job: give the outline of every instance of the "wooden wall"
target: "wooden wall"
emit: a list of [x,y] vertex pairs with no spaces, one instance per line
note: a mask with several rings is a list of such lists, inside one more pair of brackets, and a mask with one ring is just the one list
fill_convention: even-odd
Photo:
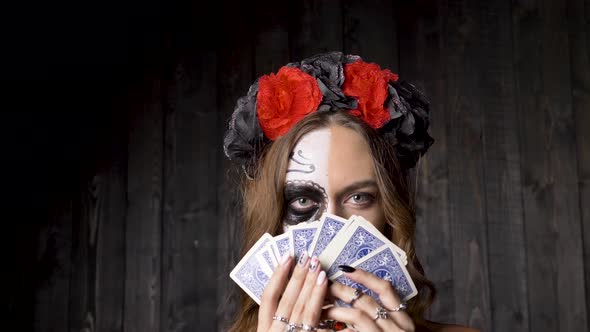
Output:
[[[236,287],[227,275],[240,257],[238,171],[223,157],[221,139],[235,101],[259,75],[277,70],[281,65],[324,51],[341,50],[380,64],[421,87],[432,100],[432,134],[437,141],[421,164],[418,199],[418,251],[428,276],[436,283],[439,296],[429,315],[434,320],[466,324],[487,331],[587,331],[590,326],[590,29],[590,2],[586,0],[394,1],[376,0],[354,1],[260,1],[231,4],[226,0],[207,12],[199,3],[149,4],[125,7],[108,3],[91,22],[81,12],[71,28],[94,29],[85,37],[82,52],[55,58],[69,76],[66,83],[57,84],[63,72],[51,66],[42,84],[47,91],[27,90],[51,105],[42,117],[35,110],[28,113],[34,125],[17,151],[28,149],[22,182],[17,181],[24,217],[35,221],[16,223],[8,229],[13,254],[9,260],[11,282],[6,285],[8,320],[24,331],[221,331],[230,321],[236,307]],[[74,49],[67,34],[55,47],[70,51]],[[67,111],[51,113],[65,102]],[[214,25],[204,23],[205,16],[213,19]]]

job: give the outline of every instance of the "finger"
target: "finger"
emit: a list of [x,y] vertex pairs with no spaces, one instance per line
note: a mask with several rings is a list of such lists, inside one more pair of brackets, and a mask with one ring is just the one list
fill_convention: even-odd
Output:
[[358,309],[352,308],[336,307],[332,307],[332,308],[325,310],[325,315],[330,319],[332,319],[346,323],[348,328],[352,327],[356,330],[364,332],[382,332],[381,328],[368,315],[362,311]]
[[309,258],[306,251],[301,255],[293,271],[292,275],[280,300],[276,312],[277,315],[290,318],[293,308],[297,300],[302,287],[307,275],[307,271],[309,264]]
[[363,292],[360,292],[360,296],[354,297],[355,293],[357,289],[343,284],[339,282],[334,282],[330,287],[330,292],[332,295],[349,304],[354,308],[362,310],[369,315],[372,315],[378,305],[376,301],[371,297]]
[[321,271],[315,279],[313,290],[309,297],[304,310],[302,322],[306,325],[317,327],[322,312],[322,308],[327,290],[328,285],[325,271]]
[[345,268],[341,269],[349,279],[363,285],[378,295],[383,307],[389,312],[389,316],[404,330],[414,330],[414,323],[408,314],[404,311],[400,310],[401,311],[391,312],[395,308],[399,308],[401,302],[400,298],[389,281],[380,278],[368,272],[347,266]]
[[304,309],[309,304],[308,302],[311,295],[314,289],[320,270],[319,262],[318,258],[314,256],[315,257],[311,258],[306,278],[297,300],[294,306],[289,319],[292,322],[297,323],[301,323],[301,321]]
[[[360,310],[364,312],[375,320],[378,326],[385,331],[392,331],[400,329],[395,323],[393,319],[382,319],[377,316],[377,310],[380,306],[371,296],[362,293],[357,299],[352,302],[352,307]],[[346,302],[351,303],[350,299],[353,299],[356,289],[338,282],[334,282],[330,287],[330,292],[336,297]]]
[[272,318],[276,311],[279,299],[287,284],[288,277],[293,260],[289,255],[285,255],[282,259],[280,263],[274,271],[261,296],[261,301],[258,314],[258,329],[261,331],[267,331],[270,327],[272,323]]

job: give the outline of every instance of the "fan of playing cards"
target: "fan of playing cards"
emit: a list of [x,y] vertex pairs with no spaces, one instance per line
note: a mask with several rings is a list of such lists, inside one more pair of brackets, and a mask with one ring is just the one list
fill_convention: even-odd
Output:
[[[262,293],[281,257],[285,255],[291,255],[296,261],[302,253],[307,252],[310,257],[317,256],[329,279],[352,287],[356,287],[372,297],[379,303],[378,296],[371,291],[347,278],[338,268],[339,265],[348,265],[374,274],[381,278],[390,282],[402,300],[406,301],[417,294],[417,290],[406,268],[407,260],[405,252],[386,238],[381,232],[365,219],[359,216],[353,216],[348,219],[325,213],[319,220],[290,227],[288,232],[275,236],[265,233],[253,246],[230,273],[230,277],[251,297],[259,304]],[[337,301],[336,305],[346,306],[343,302]]]

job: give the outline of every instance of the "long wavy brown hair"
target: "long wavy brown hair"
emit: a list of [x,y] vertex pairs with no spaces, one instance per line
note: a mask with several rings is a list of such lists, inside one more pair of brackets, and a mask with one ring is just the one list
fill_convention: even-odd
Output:
[[[408,173],[399,167],[393,147],[394,142],[388,142],[375,130],[357,118],[344,111],[335,112],[315,112],[307,116],[299,122],[284,136],[269,144],[263,152],[257,165],[254,179],[244,182],[243,190],[244,226],[245,236],[242,249],[242,255],[266,232],[275,235],[281,234],[283,227],[282,222],[285,204],[283,194],[285,177],[290,153],[298,141],[306,134],[317,129],[335,126],[341,126],[352,129],[361,135],[369,145],[377,181],[380,202],[386,221],[385,235],[406,252],[408,259],[407,268],[418,290],[418,295],[409,301],[407,311],[418,325],[424,322],[423,315],[434,299],[435,293],[434,285],[426,277],[415,251],[414,239],[416,226],[415,207],[415,198],[410,185]],[[258,314],[258,305],[242,291],[242,298],[236,319],[230,328],[229,332],[248,331],[256,331]]]

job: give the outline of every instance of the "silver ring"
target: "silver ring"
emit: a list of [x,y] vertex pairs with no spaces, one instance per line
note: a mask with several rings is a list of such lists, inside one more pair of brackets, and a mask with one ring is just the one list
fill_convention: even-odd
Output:
[[359,288],[355,288],[354,294],[349,303],[352,306],[357,299],[360,298],[361,295],[363,295],[363,293]]
[[399,306],[391,310],[388,311],[390,312],[394,312],[405,311],[403,310],[407,309],[407,305],[403,302],[402,302],[398,305]]
[[376,310],[376,316],[372,319],[376,320],[380,318],[383,319],[387,319],[388,317],[388,312],[385,308],[381,307],[377,307]]
[[303,324],[301,330],[306,331],[317,331],[317,328],[313,326],[309,325]]
[[271,318],[274,320],[280,321],[286,324],[289,324],[289,320],[285,317],[276,315]]
[[302,326],[301,324],[289,323],[287,327],[286,332],[295,332],[299,330],[301,330]]

